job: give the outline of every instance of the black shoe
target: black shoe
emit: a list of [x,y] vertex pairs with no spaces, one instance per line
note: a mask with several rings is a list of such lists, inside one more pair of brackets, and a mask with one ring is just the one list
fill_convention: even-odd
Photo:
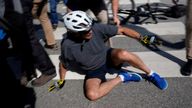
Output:
[[58,45],[57,44],[49,45],[45,44],[44,46],[45,48],[57,50],[58,49]]
[[181,68],[181,74],[185,76],[187,76],[191,75],[192,71],[192,63],[188,62]]
[[56,73],[49,75],[42,74],[42,75],[31,82],[32,86],[36,86],[37,87],[42,86],[47,83],[47,82],[51,80],[55,77],[56,77]]

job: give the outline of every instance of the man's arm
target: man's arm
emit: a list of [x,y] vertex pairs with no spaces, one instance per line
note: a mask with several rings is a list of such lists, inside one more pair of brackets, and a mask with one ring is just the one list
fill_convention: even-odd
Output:
[[134,30],[126,27],[119,26],[118,29],[118,33],[117,34],[121,35],[125,35],[125,36],[133,38],[139,40],[142,44],[147,45],[152,45],[150,44],[159,45],[163,43],[158,39],[157,38],[155,35],[146,35],[142,36],[141,34]]
[[59,80],[53,84],[50,85],[48,89],[49,92],[53,91],[55,88],[60,89],[64,86],[65,82],[65,78],[67,70],[61,62],[59,64],[59,74],[60,80]]
[[118,29],[118,33],[116,34],[120,35],[124,35],[135,39],[140,40],[141,35],[136,31],[127,27],[125,27],[119,26]]
[[113,16],[113,20],[115,24],[119,26],[120,25],[120,21],[118,17],[119,1],[120,0],[112,0],[112,6]]
[[65,79],[66,74],[67,70],[61,62],[59,64],[59,74],[60,80],[64,81]]

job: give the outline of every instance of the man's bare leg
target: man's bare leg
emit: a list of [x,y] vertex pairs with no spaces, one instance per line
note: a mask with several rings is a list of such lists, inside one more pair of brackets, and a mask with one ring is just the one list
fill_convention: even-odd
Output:
[[123,62],[127,62],[134,67],[139,69],[145,72],[148,76],[149,77],[147,77],[150,82],[151,82],[160,89],[163,90],[167,89],[168,85],[167,81],[154,71],[148,68],[140,58],[136,55],[132,53],[125,50],[119,49],[114,49],[112,52],[113,63],[116,64],[122,63]]
[[120,83],[122,82],[119,76],[117,76],[117,77],[108,81],[102,83],[100,79],[96,78],[87,79],[85,83],[85,89],[86,95],[88,99],[94,101],[106,95],[116,86]]
[[143,71],[147,74],[149,75],[151,71],[138,56],[132,53],[122,49],[113,49],[112,54],[113,62],[116,66],[117,65],[121,63],[126,62],[130,64],[130,65]]

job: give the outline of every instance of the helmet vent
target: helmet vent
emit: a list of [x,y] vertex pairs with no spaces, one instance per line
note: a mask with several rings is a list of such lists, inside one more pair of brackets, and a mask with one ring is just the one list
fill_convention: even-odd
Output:
[[71,21],[76,23],[77,21],[78,20],[73,20]]
[[81,18],[82,16],[77,14],[76,16]]
[[73,26],[75,29],[81,29],[81,27]]
[[70,18],[67,18],[67,20],[70,20]]
[[90,22],[86,19],[83,19],[88,23]]
[[83,27],[87,27],[87,25],[83,23],[80,23],[79,26]]

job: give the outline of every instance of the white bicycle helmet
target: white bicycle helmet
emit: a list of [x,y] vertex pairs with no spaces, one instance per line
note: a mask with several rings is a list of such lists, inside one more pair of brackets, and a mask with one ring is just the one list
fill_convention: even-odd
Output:
[[64,22],[65,27],[69,30],[73,32],[87,31],[90,30],[90,29],[92,25],[92,18],[88,16],[85,12],[81,11],[72,11],[63,16]]

